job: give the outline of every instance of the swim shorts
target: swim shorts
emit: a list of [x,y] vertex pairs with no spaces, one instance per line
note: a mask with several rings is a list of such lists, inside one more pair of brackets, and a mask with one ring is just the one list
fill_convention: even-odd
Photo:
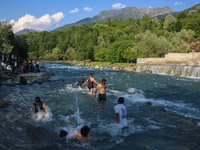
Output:
[[98,99],[99,102],[103,101],[101,100],[106,101],[106,94],[99,94]]

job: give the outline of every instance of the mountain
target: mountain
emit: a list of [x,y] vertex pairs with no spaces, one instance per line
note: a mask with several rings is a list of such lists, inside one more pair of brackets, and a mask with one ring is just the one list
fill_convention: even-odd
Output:
[[[198,4],[194,6],[185,10],[182,10],[185,12],[186,12],[188,15],[190,10],[195,10],[196,8],[196,6],[200,5],[200,4]],[[172,12],[174,13],[169,13],[176,18],[180,12]],[[168,14],[164,14],[166,15],[161,15],[155,16],[159,19],[166,17]],[[182,12],[183,11],[181,11],[181,12]]]
[[21,30],[15,33],[15,35],[18,35],[27,33],[28,31],[31,32],[38,32],[36,30],[32,29],[24,29],[22,30]]
[[152,17],[156,17],[155,16],[167,14],[175,12],[174,10],[167,6],[163,8],[158,7],[156,8],[143,8],[129,7],[123,8],[119,10],[106,10],[101,12],[97,15],[93,17],[89,18],[86,18],[79,21],[75,23],[65,25],[54,30],[61,30],[69,28],[71,26],[79,26],[83,24],[87,24],[95,22],[106,21],[108,17],[109,18],[112,19],[117,18],[121,18],[119,19],[125,20],[129,18],[140,19],[146,14],[149,14],[151,18]]

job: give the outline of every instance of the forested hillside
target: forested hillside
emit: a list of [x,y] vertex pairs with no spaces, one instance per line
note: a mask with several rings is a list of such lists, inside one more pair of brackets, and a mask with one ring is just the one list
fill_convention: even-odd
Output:
[[76,26],[71,27],[66,30],[49,32],[45,31],[24,34],[17,36],[12,33],[10,24],[2,23],[0,30],[0,51],[4,53],[8,53],[12,52],[17,54],[21,57],[26,58],[27,56],[32,59],[38,58],[48,60],[92,60],[101,61],[118,62],[129,61],[136,62],[137,57],[162,57],[167,53],[172,52],[176,52],[180,53],[184,52],[188,52],[188,46],[187,42],[197,37],[200,37],[200,6],[197,6],[195,10],[190,11],[190,15],[188,15],[184,12],[179,13],[176,19],[171,15],[167,15],[166,17],[159,20],[157,18],[153,19],[148,15],[144,15],[141,20],[137,19],[129,18],[127,20],[123,20],[116,18],[111,21],[109,18],[104,22],[93,23],[88,25]]

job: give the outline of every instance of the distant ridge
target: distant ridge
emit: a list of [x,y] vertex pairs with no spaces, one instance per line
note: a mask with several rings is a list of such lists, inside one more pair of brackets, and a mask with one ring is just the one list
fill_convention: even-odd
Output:
[[174,10],[167,6],[163,8],[158,7],[156,8],[143,8],[129,7],[123,8],[119,10],[106,10],[101,12],[97,15],[90,18],[85,18],[75,23],[65,25],[54,30],[60,30],[67,29],[71,26],[79,26],[83,24],[87,24],[95,22],[106,21],[108,17],[109,18],[112,19],[117,18],[121,18],[119,19],[125,20],[129,18],[140,19],[146,14],[150,15],[150,17],[155,17],[155,16],[167,14],[175,12]]
[[15,33],[15,35],[25,34],[29,31],[30,32],[38,32],[36,30],[32,29],[25,29],[21,30]]
[[[188,15],[190,10],[195,10],[196,8],[196,6],[200,5],[200,4],[198,4],[194,6],[184,10],[183,11],[184,13],[185,11]],[[169,13],[176,18],[180,12],[183,12],[181,11],[179,12],[175,12]],[[170,14],[164,14],[166,15],[161,15],[155,16],[159,19],[166,17],[166,16]]]

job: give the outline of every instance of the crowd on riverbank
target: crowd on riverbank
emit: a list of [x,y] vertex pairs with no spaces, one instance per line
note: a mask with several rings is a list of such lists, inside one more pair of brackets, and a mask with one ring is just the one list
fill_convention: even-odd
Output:
[[19,58],[11,54],[12,55],[7,55],[1,54],[0,56],[1,70],[3,69],[5,70],[9,70],[11,72],[20,72],[24,73],[33,72],[40,72],[40,63],[39,61],[35,61],[30,59],[29,60],[25,60],[21,58]]

